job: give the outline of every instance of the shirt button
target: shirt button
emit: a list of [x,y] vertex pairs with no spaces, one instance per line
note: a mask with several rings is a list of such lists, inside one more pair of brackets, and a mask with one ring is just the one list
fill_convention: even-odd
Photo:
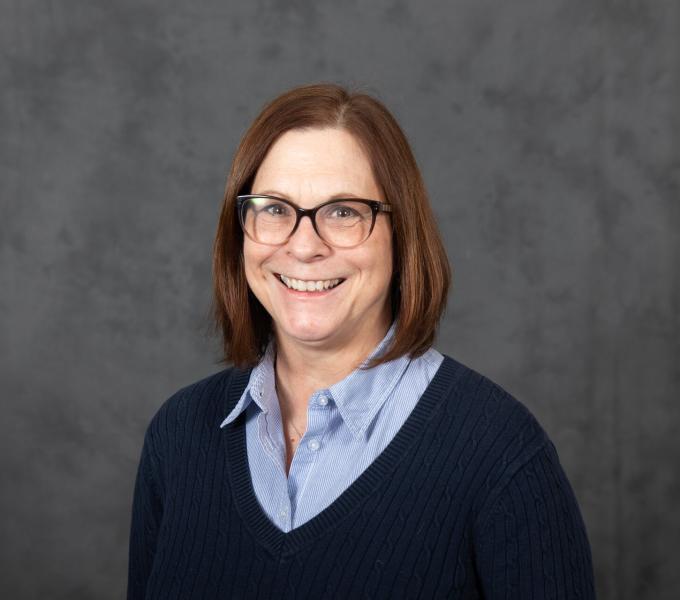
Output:
[[308,448],[313,451],[315,451],[319,449],[320,445],[319,441],[315,439],[313,439],[308,442]]
[[328,399],[326,396],[322,395],[323,396],[320,396],[318,400],[318,404],[322,406],[326,406],[328,403]]
[[285,509],[281,509],[279,512],[279,516],[281,519],[285,519],[287,516],[287,510]]

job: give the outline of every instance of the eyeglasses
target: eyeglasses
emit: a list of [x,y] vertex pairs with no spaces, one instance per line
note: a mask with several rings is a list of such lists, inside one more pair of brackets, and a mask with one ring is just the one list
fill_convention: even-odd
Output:
[[374,200],[350,198],[329,200],[311,209],[303,209],[290,201],[268,195],[238,195],[237,200],[237,208],[241,226],[246,235],[255,242],[267,245],[282,245],[294,234],[302,217],[309,216],[315,231],[323,241],[334,247],[349,248],[359,245],[367,240],[373,230],[378,212],[393,212],[390,205]]

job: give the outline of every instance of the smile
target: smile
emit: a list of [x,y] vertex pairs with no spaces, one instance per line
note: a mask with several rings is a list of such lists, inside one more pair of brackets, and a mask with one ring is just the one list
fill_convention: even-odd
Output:
[[344,281],[344,279],[314,280],[302,280],[291,278],[281,274],[277,274],[277,277],[290,289],[305,292],[318,292],[332,289]]

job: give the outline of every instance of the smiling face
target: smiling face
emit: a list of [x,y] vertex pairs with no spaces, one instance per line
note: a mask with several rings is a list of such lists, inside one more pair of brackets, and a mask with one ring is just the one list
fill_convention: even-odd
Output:
[[[300,345],[317,348],[341,348],[365,344],[371,348],[381,340],[391,321],[389,290],[392,276],[392,236],[390,220],[386,213],[378,213],[373,231],[366,241],[354,248],[337,248],[329,246],[317,235],[309,218],[303,218],[293,236],[282,246],[261,245],[244,235],[244,266],[249,287],[273,319],[274,332],[278,343]],[[384,201],[367,157],[354,137],[343,129],[288,130],[273,144],[257,172],[251,190],[251,194],[268,194],[289,200],[304,208],[312,208],[334,196],[363,198]],[[326,282],[337,279],[342,281],[330,290],[301,292],[287,286],[310,289],[309,282]],[[316,283],[315,289],[329,285]],[[282,275],[289,285],[282,283]]]

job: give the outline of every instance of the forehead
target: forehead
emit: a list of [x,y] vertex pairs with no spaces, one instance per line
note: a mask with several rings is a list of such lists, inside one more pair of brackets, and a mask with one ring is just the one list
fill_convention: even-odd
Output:
[[252,186],[254,193],[276,192],[300,200],[317,200],[340,193],[349,193],[361,196],[378,198],[379,191],[368,156],[354,136],[345,130],[333,128],[320,129],[290,130],[281,135],[272,146],[258,169]]

